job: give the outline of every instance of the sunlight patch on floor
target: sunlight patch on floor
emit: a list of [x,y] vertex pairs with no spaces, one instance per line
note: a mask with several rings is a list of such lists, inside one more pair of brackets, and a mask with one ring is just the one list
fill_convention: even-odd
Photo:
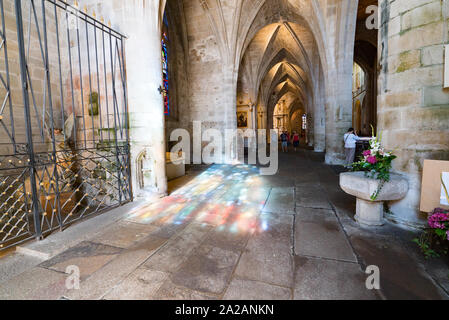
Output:
[[203,223],[217,226],[219,231],[229,231],[233,233],[262,232],[268,228],[268,220],[260,216],[261,211],[265,205],[270,189],[264,187],[259,175],[259,168],[247,165],[228,166],[224,165],[214,165],[169,196],[160,200],[142,207],[132,214],[130,219],[141,223],[162,225],[163,224],[183,224],[187,222]]

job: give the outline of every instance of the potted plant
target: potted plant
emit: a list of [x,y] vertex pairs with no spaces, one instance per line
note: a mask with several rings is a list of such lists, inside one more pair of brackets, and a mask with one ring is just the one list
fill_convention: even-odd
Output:
[[88,108],[89,112],[89,116],[98,116],[99,114],[98,92],[92,92],[89,96],[89,104]]
[[428,223],[428,227],[419,238],[413,240],[420,248],[426,257],[427,258],[432,258],[439,257],[442,255],[447,255],[449,251],[449,210],[445,210],[440,208],[436,208],[433,212],[429,214]]
[[348,172],[340,174],[340,187],[347,193],[357,198],[357,210],[355,218],[358,223],[363,226],[382,226],[384,223],[384,202],[403,199],[407,195],[409,187],[408,181],[398,174],[391,174],[392,162],[397,157],[390,152],[386,152],[381,144],[381,139],[375,137],[373,129],[373,136],[370,142],[370,149],[365,151],[359,162],[352,164],[352,172]]
[[[428,215],[428,227],[419,238],[413,240],[417,243],[427,258],[438,257],[442,254],[447,255],[449,252],[449,210],[438,208]],[[443,190],[449,204],[449,194],[448,189],[443,180],[443,176],[441,174],[441,179]]]
[[397,158],[397,157],[390,152],[385,151],[381,144],[381,138],[374,137],[374,129],[373,132],[373,136],[370,142],[370,149],[364,151],[360,161],[352,164],[352,171],[364,172],[366,177],[379,180],[379,186],[375,193],[371,194],[371,200],[374,201],[377,199],[381,191],[385,184],[390,181],[390,172],[392,168],[392,161]]

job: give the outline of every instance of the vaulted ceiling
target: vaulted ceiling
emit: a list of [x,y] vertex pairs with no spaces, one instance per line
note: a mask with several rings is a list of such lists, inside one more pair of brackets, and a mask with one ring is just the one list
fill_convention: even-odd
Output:
[[279,102],[283,101],[287,104],[290,115],[299,109],[303,109],[311,103],[310,99],[313,95],[313,83],[316,76],[316,65],[319,65],[318,50],[313,35],[309,29],[299,24],[281,20],[280,22],[271,24],[260,29],[248,44],[242,58],[240,69],[238,85],[238,103],[247,103],[252,102],[257,104],[261,110],[271,116]]
[[[233,122],[235,117],[235,104],[257,104],[259,110],[267,115],[273,112],[276,105],[287,94],[292,94],[296,97],[290,107],[292,113],[300,107],[313,117],[321,131],[325,131],[325,120],[328,114],[325,109],[338,108],[335,99],[326,104],[327,98],[338,87],[335,83],[343,74],[338,70],[349,70],[353,65],[346,62],[352,59],[353,42],[351,37],[357,12],[357,2],[352,0],[167,0],[177,3],[179,29],[183,30],[188,68],[191,109],[199,110],[211,103],[202,100],[204,96],[213,96],[213,102],[217,105],[226,105],[226,121]],[[224,88],[232,90],[237,95],[226,93]],[[223,119],[212,119],[219,122]]]

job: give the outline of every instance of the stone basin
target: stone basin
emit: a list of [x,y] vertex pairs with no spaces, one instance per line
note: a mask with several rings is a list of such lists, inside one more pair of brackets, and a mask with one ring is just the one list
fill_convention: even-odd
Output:
[[373,179],[366,177],[364,172],[349,172],[340,174],[340,186],[345,192],[357,198],[357,206],[355,219],[361,226],[380,226],[384,225],[384,201],[394,201],[403,199],[407,195],[409,188],[408,180],[397,174],[391,174],[390,181],[386,183],[375,201],[371,201],[371,196],[377,191],[380,184],[379,180]]

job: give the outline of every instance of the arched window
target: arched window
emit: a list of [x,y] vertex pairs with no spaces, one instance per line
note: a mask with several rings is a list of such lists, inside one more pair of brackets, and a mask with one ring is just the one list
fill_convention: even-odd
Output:
[[164,112],[166,116],[170,116],[170,112],[169,85],[169,56],[168,46],[169,42],[168,27],[168,19],[166,14],[164,14],[163,26],[162,31],[162,49],[163,83],[164,90],[163,93],[164,108]]
[[359,93],[360,91],[364,91],[366,89],[365,86],[366,75],[364,71],[360,65],[354,62],[353,69],[353,94],[355,95]]

